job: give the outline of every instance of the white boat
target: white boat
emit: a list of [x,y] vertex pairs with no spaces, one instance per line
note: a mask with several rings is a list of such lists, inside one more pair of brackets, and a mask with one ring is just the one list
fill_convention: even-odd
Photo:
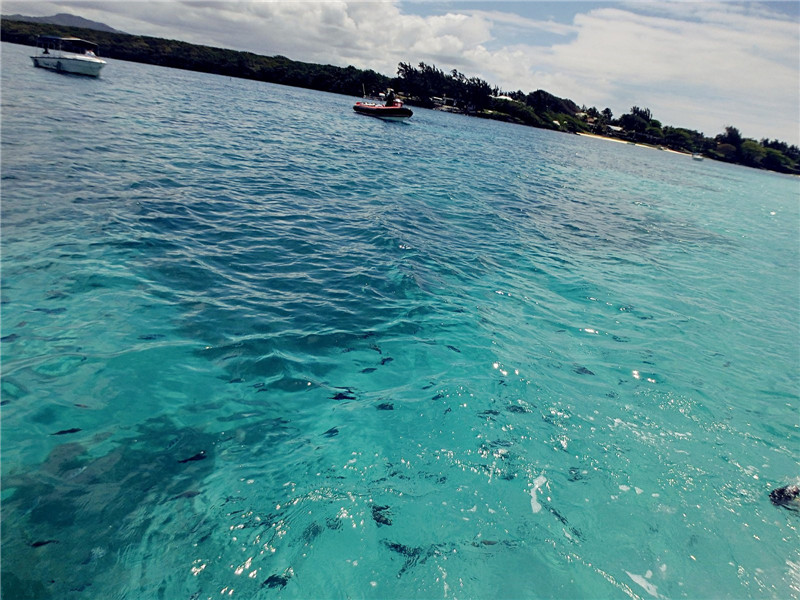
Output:
[[98,77],[100,71],[107,62],[97,57],[98,45],[92,42],[72,37],[40,36],[37,40],[37,47],[40,53],[31,57],[35,67],[45,68],[61,72]]

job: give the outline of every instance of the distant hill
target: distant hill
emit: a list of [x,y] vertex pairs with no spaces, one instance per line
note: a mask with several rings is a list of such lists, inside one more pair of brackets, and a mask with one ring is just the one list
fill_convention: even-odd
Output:
[[33,17],[16,14],[14,15],[2,15],[2,19],[35,23],[40,23],[72,27],[76,27],[112,33],[125,33],[102,23],[89,20],[82,17],[64,13],[60,13],[55,15],[46,17]]

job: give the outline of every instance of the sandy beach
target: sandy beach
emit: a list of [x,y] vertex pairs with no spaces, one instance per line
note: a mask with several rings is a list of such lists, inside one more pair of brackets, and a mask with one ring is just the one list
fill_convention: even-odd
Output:
[[618,139],[594,134],[582,133],[576,133],[580,136],[594,138],[607,141],[618,143],[627,144],[627,141]]
[[622,144],[630,144],[639,147],[658,150],[691,157],[692,155],[689,153],[676,151],[665,147],[660,147],[652,145],[631,143],[624,140],[593,134],[583,133],[578,133],[579,136],[589,137]]

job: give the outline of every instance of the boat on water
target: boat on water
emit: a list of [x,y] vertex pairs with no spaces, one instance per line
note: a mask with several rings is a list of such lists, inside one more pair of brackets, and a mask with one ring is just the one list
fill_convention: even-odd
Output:
[[59,72],[98,77],[101,69],[105,66],[106,62],[98,57],[98,45],[93,42],[74,37],[40,36],[37,39],[37,48],[40,52],[31,58],[35,67],[50,69]]
[[693,153],[692,156],[693,159],[698,161],[702,161],[704,158],[702,154],[700,153]]
[[379,104],[371,102],[356,102],[353,108],[357,113],[373,116],[386,120],[397,121],[402,121],[411,117],[414,113],[409,109],[404,107],[398,99],[389,104]]

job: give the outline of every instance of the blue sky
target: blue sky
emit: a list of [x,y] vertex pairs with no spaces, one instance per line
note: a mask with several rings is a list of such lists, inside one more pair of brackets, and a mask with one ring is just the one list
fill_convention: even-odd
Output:
[[650,108],[654,116],[665,124],[688,127],[712,136],[733,124],[747,137],[780,139],[800,145],[800,4],[795,0],[780,2],[644,1],[616,2],[548,1],[416,1],[380,0],[371,2],[323,1],[210,0],[201,2],[177,0],[65,0],[61,1],[3,0],[2,12],[42,16],[64,11],[99,21],[124,31],[271,55],[280,54],[296,60],[368,68],[393,76],[399,62],[434,64],[447,72],[455,68],[469,76],[478,76],[507,91],[543,89],[584,106],[608,107],[618,116],[634,105]]

